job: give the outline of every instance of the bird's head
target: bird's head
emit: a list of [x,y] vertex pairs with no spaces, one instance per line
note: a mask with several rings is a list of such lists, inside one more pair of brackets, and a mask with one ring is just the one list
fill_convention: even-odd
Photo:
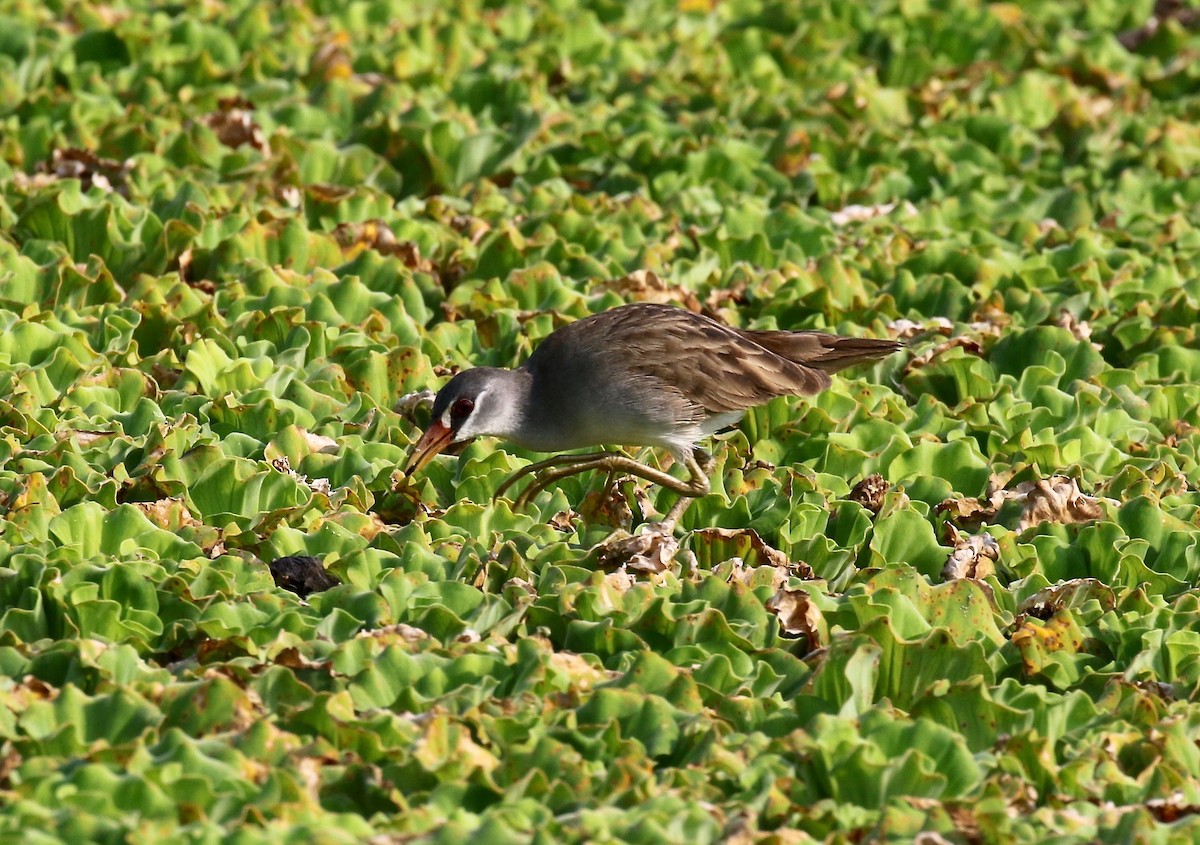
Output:
[[514,392],[508,388],[513,371],[481,367],[463,371],[456,375],[439,391],[434,400],[430,425],[411,452],[405,468],[406,475],[422,469],[434,457],[452,444],[464,442],[483,435],[506,435],[515,430],[517,416]]

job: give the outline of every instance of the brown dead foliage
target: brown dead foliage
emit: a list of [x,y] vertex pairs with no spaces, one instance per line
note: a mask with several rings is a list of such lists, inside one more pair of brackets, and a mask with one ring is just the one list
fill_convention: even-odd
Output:
[[659,531],[647,531],[632,536],[620,531],[596,547],[596,562],[602,568],[608,570],[622,569],[628,572],[639,572],[658,575],[672,567],[675,555],[679,549],[679,543],[672,534]]
[[371,219],[364,221],[344,222],[337,225],[333,231],[333,237],[350,258],[369,248],[382,255],[398,257],[406,267],[422,272],[433,273],[435,269],[431,261],[422,257],[418,246],[415,242],[398,240],[392,228],[382,219]]
[[548,525],[558,531],[566,533],[573,533],[575,530],[575,521],[580,519],[580,514],[572,509],[568,508],[553,515],[547,522]]
[[175,497],[169,497],[150,502],[138,502],[133,505],[143,512],[151,522],[163,529],[175,531],[182,527],[203,525],[201,521],[193,517],[182,499]]
[[619,674],[600,667],[596,667],[585,658],[577,654],[558,650],[554,650],[549,656],[548,661],[551,669],[567,677],[575,688],[586,690],[598,683],[605,683]]
[[318,558],[306,555],[285,556],[271,561],[269,569],[277,587],[293,592],[302,598],[312,593],[327,590],[341,583],[340,579],[325,570],[323,564]]
[[[727,562],[731,565],[726,582],[732,583],[736,582],[748,586],[754,586],[756,581],[757,568],[747,566],[742,558],[736,557]],[[772,580],[771,587],[776,590],[780,589],[790,578],[794,574],[802,578],[812,577],[802,574],[794,573],[785,567],[772,567]],[[807,564],[798,564],[806,569],[808,573],[813,572]]]
[[638,269],[623,277],[602,282],[597,285],[598,291],[612,291],[631,301],[648,302],[663,304],[679,303],[688,310],[698,313],[702,312],[702,305],[695,293],[682,287],[669,285],[651,270]]
[[962,534],[953,524],[945,523],[948,544],[953,548],[941,573],[942,580],[976,579],[981,580],[995,573],[995,563],[999,560],[1000,548],[995,538],[986,533],[971,535]]
[[855,223],[865,222],[877,217],[889,215],[899,207],[903,216],[911,216],[917,214],[917,209],[912,203],[905,201],[902,206],[897,203],[886,203],[867,206],[855,204],[849,205],[831,213],[830,218],[831,224],[836,227],[843,227]]
[[876,473],[866,477],[856,484],[849,494],[849,499],[861,505],[873,513],[878,514],[882,506],[884,497],[890,487],[889,483],[880,474]]
[[11,787],[11,776],[13,772],[20,768],[24,761],[23,757],[10,740],[5,740],[0,746],[0,788],[7,789]]
[[1003,482],[994,476],[989,483],[989,491],[985,499],[971,498],[946,499],[936,507],[935,512],[946,514],[959,525],[994,521],[1001,507],[1007,502],[1018,502],[1022,507],[1017,529],[1023,531],[1042,522],[1055,522],[1068,524],[1092,521],[1103,516],[1103,504],[1106,500],[1083,493],[1079,488],[1077,481],[1066,476],[1056,475],[1046,479],[1023,482],[1012,489],[997,489]]
[[353,75],[353,63],[350,36],[344,32],[331,33],[326,41],[315,49],[310,61],[310,74],[313,78],[327,82],[337,79],[347,79]]
[[1021,530],[1043,522],[1075,523],[1091,521],[1100,518],[1103,514],[1101,499],[1080,492],[1076,480],[1063,476],[1052,476],[1051,478],[1019,484],[1014,490],[1005,492],[1005,498],[1022,502],[1023,508],[1019,524]]
[[1041,590],[1025,599],[1017,609],[1016,617],[1018,625],[1025,616],[1048,620],[1061,610],[1089,598],[1096,598],[1106,610],[1115,607],[1115,596],[1111,588],[1094,578],[1077,578]]
[[1060,312],[1057,324],[1071,332],[1073,336],[1080,340],[1090,342],[1094,349],[1101,350],[1102,345],[1091,341],[1092,329],[1090,325],[1087,321],[1078,319],[1070,312],[1063,308]]
[[399,397],[392,407],[393,411],[408,420],[413,420],[415,411],[422,406],[431,406],[436,395],[431,389],[424,389],[412,392]]
[[768,545],[754,529],[732,529],[711,527],[696,530],[693,534],[693,543],[702,542],[740,545],[747,544],[747,554],[752,555],[757,565],[768,565],[787,570],[792,564],[783,552]]
[[1200,814],[1200,804],[1192,803],[1186,800],[1180,791],[1168,798],[1162,799],[1150,799],[1144,804],[1147,810],[1158,822],[1168,824],[1175,822],[1186,816]]
[[492,226],[486,221],[481,218],[466,214],[455,214],[449,220],[449,226],[469,241],[472,245],[476,245],[492,230]]
[[1197,431],[1196,427],[1182,420],[1177,420],[1174,425],[1174,431],[1164,439],[1164,444],[1171,448],[1176,448],[1181,441]]
[[403,623],[397,623],[383,627],[360,631],[355,637],[360,638],[368,638],[375,639],[387,644],[399,641],[411,644],[430,639],[430,635],[422,629]]
[[781,630],[785,636],[792,638],[805,638],[810,651],[822,647],[824,637],[822,630],[824,622],[822,613],[805,590],[781,588],[765,603],[765,608],[777,616]]
[[955,348],[962,348],[971,355],[982,356],[984,349],[978,340],[963,335],[959,335],[935,346],[918,355],[914,356],[906,363],[903,371],[905,375],[930,364],[933,360]]
[[[132,158],[121,161],[101,157],[86,149],[68,147],[53,150],[49,160],[40,162],[33,182],[66,179],[78,179],[84,192],[95,187],[107,192],[128,195],[128,177],[133,165]],[[38,176],[50,178],[40,180]]]
[[205,119],[205,123],[215,134],[222,144],[232,149],[247,145],[265,155],[270,151],[264,132],[254,120],[252,115],[254,104],[242,97],[220,98],[217,110],[209,114]]

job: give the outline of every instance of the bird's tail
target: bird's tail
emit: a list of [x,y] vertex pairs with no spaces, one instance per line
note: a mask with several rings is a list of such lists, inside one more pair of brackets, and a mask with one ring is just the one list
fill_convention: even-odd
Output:
[[744,331],[744,336],[779,356],[804,366],[821,370],[828,373],[834,373],[856,364],[881,358],[905,347],[903,341],[883,339],[848,337],[813,331]]

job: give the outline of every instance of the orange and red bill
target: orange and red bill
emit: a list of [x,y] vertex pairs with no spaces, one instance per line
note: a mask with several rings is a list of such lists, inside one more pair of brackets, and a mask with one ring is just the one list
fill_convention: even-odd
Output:
[[453,431],[440,421],[434,420],[416,444],[409,456],[404,469],[405,475],[410,475],[420,470],[425,466],[436,456],[445,450],[452,444]]

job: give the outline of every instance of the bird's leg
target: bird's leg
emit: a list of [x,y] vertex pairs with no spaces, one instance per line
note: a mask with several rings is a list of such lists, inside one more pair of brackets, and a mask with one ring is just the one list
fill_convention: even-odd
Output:
[[664,533],[672,533],[677,523],[693,500],[708,493],[711,488],[709,476],[714,460],[711,455],[699,448],[693,448],[686,456],[684,462],[690,473],[692,482],[703,486],[703,492],[698,495],[681,495],[655,529]]
[[600,501],[605,503],[610,497],[618,477],[615,472],[611,471],[607,473],[605,484],[601,492]]
[[[709,479],[695,453],[689,453],[684,460],[691,477],[687,480],[680,480],[663,471],[640,462],[621,454],[608,452],[552,459],[524,468],[511,478],[497,492],[498,496],[518,478],[536,471],[539,476],[518,496],[515,505],[519,508],[529,503],[536,494],[556,481],[585,471],[602,470],[612,473],[623,472],[669,489],[688,500],[706,495],[710,489]],[[707,464],[708,456],[699,452]]]
[[[510,489],[514,483],[527,476],[536,474],[550,468],[559,468],[588,463],[606,456],[614,456],[618,454],[613,452],[595,452],[581,455],[562,455],[531,464],[515,472],[501,484],[493,494],[493,499],[498,498]],[[591,468],[586,466],[576,471],[581,472]]]

